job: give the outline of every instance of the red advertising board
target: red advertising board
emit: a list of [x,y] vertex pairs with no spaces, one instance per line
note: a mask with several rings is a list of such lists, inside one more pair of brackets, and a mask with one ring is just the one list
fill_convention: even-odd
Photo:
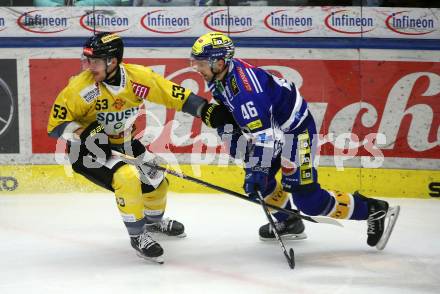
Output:
[[[333,140],[342,133],[353,133],[358,139],[357,155],[370,155],[367,141],[378,133],[383,133],[387,143],[381,143],[381,150],[385,157],[414,158],[440,158],[439,136],[440,116],[440,63],[432,62],[336,60],[291,60],[269,59],[246,59],[249,63],[267,68],[276,75],[292,78],[297,83],[304,98],[321,109],[315,118],[322,122],[320,133],[330,141],[322,146],[320,155],[333,155],[335,151]],[[71,75],[78,73],[80,66],[79,59],[31,59],[30,63],[32,119],[33,153],[50,153],[55,151],[55,140],[47,138],[46,127],[50,108],[57,94],[66,84]],[[149,66],[164,66],[164,76],[173,76],[172,80],[178,84],[186,80],[191,80],[197,84],[199,89],[205,89],[203,79],[196,73],[184,69],[189,67],[188,59],[150,59],[127,59],[126,62],[143,64]],[[197,143],[191,142],[186,145],[174,146],[169,131],[166,127],[160,138],[162,146],[166,146],[162,152],[191,153]],[[192,139],[201,133],[201,120],[195,119],[190,131]],[[174,119],[174,111],[167,111],[166,122]],[[219,148],[211,149],[202,149],[207,152],[216,152]],[[209,93],[197,93],[209,98]]]

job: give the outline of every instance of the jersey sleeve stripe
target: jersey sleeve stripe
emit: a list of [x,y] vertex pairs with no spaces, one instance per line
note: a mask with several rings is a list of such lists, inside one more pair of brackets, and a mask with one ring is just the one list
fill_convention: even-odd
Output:
[[299,126],[304,120],[307,117],[308,113],[307,105],[300,94],[296,88],[295,87],[296,93],[296,98],[294,107],[289,118],[280,126],[281,130],[285,131],[292,130]]
[[246,71],[254,87],[256,92],[259,93],[263,92],[261,86],[258,81],[256,77],[250,68],[245,68]]
[[254,78],[257,85],[261,93],[262,91],[263,93],[263,90],[259,81],[253,69],[249,69],[250,73]]

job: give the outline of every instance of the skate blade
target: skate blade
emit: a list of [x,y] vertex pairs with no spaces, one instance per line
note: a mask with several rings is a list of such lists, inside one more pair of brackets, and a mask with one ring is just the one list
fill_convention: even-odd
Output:
[[171,238],[185,238],[187,236],[185,232],[181,234],[173,236],[174,235],[169,235],[165,233],[161,232],[149,232],[150,234],[159,240]]
[[[299,233],[301,234],[287,234],[280,236],[282,240],[290,241],[294,241],[306,239],[307,237],[308,236],[304,233]],[[278,240],[274,237],[275,238],[265,238],[260,236],[260,240],[263,241],[268,242],[272,241],[276,241]]]
[[148,261],[160,264],[163,264],[164,262],[164,260],[162,256],[156,257],[148,257],[144,255],[139,252],[136,252],[136,255],[141,258]]
[[400,212],[400,206],[396,206],[394,207],[390,207],[387,213],[386,218],[388,218],[388,222],[387,226],[383,235],[375,247],[379,250],[383,250],[387,244],[388,241],[390,237],[396,222]]

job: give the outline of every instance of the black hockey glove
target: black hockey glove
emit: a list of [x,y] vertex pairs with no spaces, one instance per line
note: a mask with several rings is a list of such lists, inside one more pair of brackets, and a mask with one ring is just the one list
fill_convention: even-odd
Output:
[[131,141],[131,145],[134,158],[135,157],[137,157],[143,154],[146,150],[146,148],[143,143],[136,139],[134,139]]
[[80,136],[81,144],[80,151],[82,156],[89,154],[96,158],[109,159],[111,156],[111,148],[108,137],[104,132],[104,128],[99,122],[95,121],[88,126],[88,127],[84,129]]
[[141,155],[146,151],[146,147],[140,141],[136,139],[132,139],[132,140],[121,145],[112,146],[112,149],[130,156],[137,157]]
[[204,123],[209,127],[214,128],[218,128],[223,126],[229,124],[237,125],[231,113],[224,104],[220,104],[208,103],[203,106],[201,113],[201,118]]

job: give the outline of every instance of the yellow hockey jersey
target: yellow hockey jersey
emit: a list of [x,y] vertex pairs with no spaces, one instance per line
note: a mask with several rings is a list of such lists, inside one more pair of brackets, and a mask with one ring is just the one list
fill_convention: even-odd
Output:
[[50,114],[47,130],[50,135],[55,129],[69,122],[76,122],[83,127],[87,127],[91,123],[96,120],[102,124],[112,144],[121,144],[125,141],[130,140],[130,136],[124,138],[124,131],[131,129],[139,110],[145,99],[152,102],[164,105],[166,107],[180,111],[191,91],[180,86],[166,79],[145,66],[121,63],[121,86],[113,86],[102,83],[96,83],[91,72],[87,70],[71,78],[67,86],[60,92],[53,105]]

